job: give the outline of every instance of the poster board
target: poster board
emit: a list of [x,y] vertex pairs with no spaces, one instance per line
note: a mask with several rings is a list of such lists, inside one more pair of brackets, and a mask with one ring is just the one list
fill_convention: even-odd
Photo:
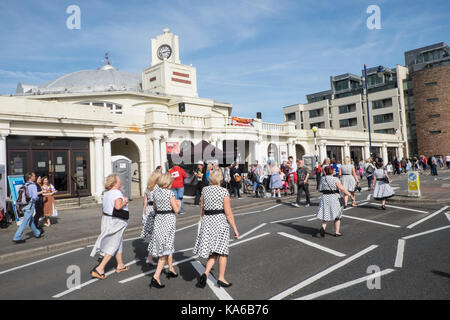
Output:
[[25,180],[23,175],[16,175],[12,176],[8,176],[8,180],[11,193],[11,197],[15,216],[17,225],[20,225],[21,221],[18,215],[18,213],[15,205],[20,187],[25,184]]

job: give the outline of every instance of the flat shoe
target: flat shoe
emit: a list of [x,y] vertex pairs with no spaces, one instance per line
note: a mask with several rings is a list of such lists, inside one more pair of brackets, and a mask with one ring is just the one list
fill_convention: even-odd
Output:
[[340,237],[344,235],[342,233],[340,234],[336,234],[335,232],[334,236],[336,237]]
[[97,278],[101,280],[105,280],[106,279],[106,275],[104,274],[97,273],[99,272],[94,268],[91,272],[91,276],[94,278]]
[[120,273],[125,271],[129,271],[130,269],[130,267],[129,266],[125,266],[125,267],[120,269],[116,269],[116,273]]

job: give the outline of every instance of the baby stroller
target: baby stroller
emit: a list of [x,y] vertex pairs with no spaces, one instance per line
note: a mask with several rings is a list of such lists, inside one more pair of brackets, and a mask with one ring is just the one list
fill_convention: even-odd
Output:
[[256,196],[260,198],[265,198],[270,197],[271,192],[270,185],[270,175],[260,176],[260,182],[256,190]]

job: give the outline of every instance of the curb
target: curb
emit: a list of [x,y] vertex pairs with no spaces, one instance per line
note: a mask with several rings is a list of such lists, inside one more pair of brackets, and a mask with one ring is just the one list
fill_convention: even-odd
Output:
[[[7,254],[0,255],[0,264],[4,264],[14,262],[23,258],[32,258],[40,255],[52,253],[59,251],[65,250],[69,250],[77,247],[81,247],[94,244],[98,237],[98,235],[90,236],[55,244],[29,249]],[[244,209],[250,209],[261,206],[267,203],[273,203],[274,197],[262,202],[259,202],[255,205],[249,204],[236,207],[233,208],[233,211],[236,211]],[[142,230],[142,226],[130,228],[125,230],[124,235],[127,236],[138,233]],[[192,217],[187,216],[189,217],[181,222],[187,221],[191,222]],[[280,199],[289,199],[294,196],[288,196]]]

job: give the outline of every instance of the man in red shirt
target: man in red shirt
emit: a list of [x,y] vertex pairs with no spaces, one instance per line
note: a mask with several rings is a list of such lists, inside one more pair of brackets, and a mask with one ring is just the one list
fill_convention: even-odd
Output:
[[184,187],[184,181],[187,177],[186,173],[183,169],[176,165],[174,165],[169,171],[169,172],[172,176],[174,179],[174,181],[172,185],[172,191],[174,192],[176,199],[181,201],[181,207],[180,214],[184,213],[183,205]]

